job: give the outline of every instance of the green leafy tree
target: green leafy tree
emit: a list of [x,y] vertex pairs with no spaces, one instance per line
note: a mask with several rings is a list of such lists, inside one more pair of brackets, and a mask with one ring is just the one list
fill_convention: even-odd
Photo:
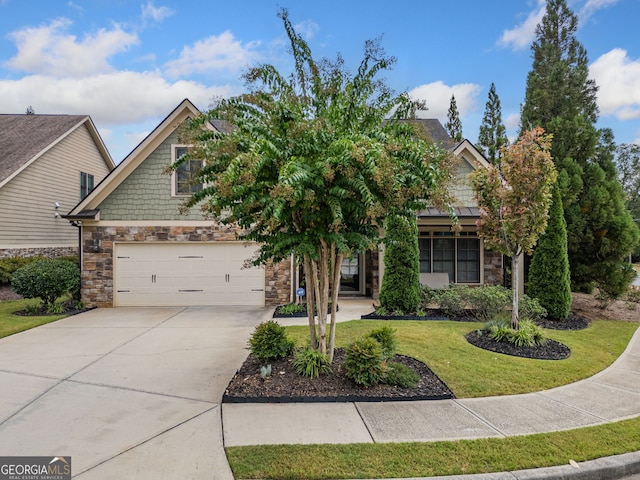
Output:
[[512,258],[513,288],[512,328],[519,328],[519,305],[518,282],[520,257],[522,253],[531,253],[539,237],[544,231],[547,225],[548,213],[552,198],[552,188],[558,176],[550,155],[551,138],[540,128],[522,132],[521,139],[503,150],[500,170],[493,165],[486,169],[478,169],[471,174],[471,182],[480,211],[480,218],[478,222],[478,232],[488,246]]
[[454,95],[452,95],[447,115],[447,121],[445,124],[445,128],[453,140],[458,142],[463,141],[462,126],[456,101]]
[[587,51],[575,37],[578,26],[577,16],[568,8],[565,0],[548,0],[543,20],[536,28],[536,40],[532,43],[533,65],[528,75],[525,102],[521,114],[522,130],[540,126],[553,136],[551,154],[556,165],[567,225],[568,248],[573,290],[589,290],[592,285],[607,283],[607,270],[614,276],[622,259],[635,247],[638,228],[629,222],[624,203],[619,197],[619,190],[613,183],[611,158],[614,148],[610,132],[597,130],[595,126],[598,115],[596,100],[597,88],[595,82],[589,78]]
[[579,218],[580,222],[575,223],[579,227],[577,238],[573,238],[575,249],[584,257],[570,268],[579,270],[572,275],[577,287],[584,290],[595,286],[611,300],[625,294],[633,277],[628,268],[628,256],[638,244],[640,237],[640,232],[626,206],[625,194],[618,180],[618,174],[613,160],[615,148],[611,131],[603,128],[600,132],[597,154],[594,161],[585,167],[585,185],[590,186],[581,193],[579,216],[574,207],[572,213],[574,218]]
[[385,243],[384,262],[385,268],[379,298],[382,307],[391,312],[400,310],[405,313],[416,312],[421,300],[421,294],[419,274],[420,266],[417,221],[415,217],[407,217],[395,215],[389,215],[385,222]]
[[[406,93],[396,95],[376,76],[395,62],[386,55],[377,41],[366,41],[363,58],[355,74],[348,73],[342,59],[315,61],[307,44],[291,25],[286,9],[279,12],[289,39],[295,71],[284,76],[269,64],[251,68],[244,76],[251,92],[220,101],[213,109],[191,122],[183,135],[185,143],[193,145],[182,159],[199,158],[206,160],[199,177],[207,186],[187,200],[185,207],[201,204],[206,213],[223,224],[236,225],[241,231],[240,238],[261,245],[254,265],[288,259],[293,253],[304,269],[311,346],[333,357],[338,288],[342,258],[378,246],[379,228],[388,213],[412,216],[429,201],[445,198],[437,189],[440,182],[451,178],[450,156],[427,139],[418,122],[411,121],[420,105],[410,100]],[[215,118],[234,126],[228,134],[221,134],[205,127]],[[327,328],[329,300],[332,306],[331,325]],[[313,314],[317,303],[317,323]]]
[[558,185],[556,184],[553,190],[553,200],[549,212],[549,220],[545,231],[539,240],[531,261],[528,277],[528,291],[529,295],[537,298],[541,306],[547,310],[548,317],[555,320],[565,320],[569,315],[572,301],[567,244],[566,224]]
[[494,85],[496,84],[492,83],[490,88],[483,118],[479,131],[478,148],[492,164],[499,164],[499,155],[503,146],[508,146],[508,139],[506,133],[506,129],[502,121],[501,104]]
[[[619,180],[624,191],[627,203],[627,207],[636,224],[640,227],[640,144],[621,144],[616,149],[616,156],[615,161],[618,172]],[[636,248],[635,256],[640,256],[640,249]]]

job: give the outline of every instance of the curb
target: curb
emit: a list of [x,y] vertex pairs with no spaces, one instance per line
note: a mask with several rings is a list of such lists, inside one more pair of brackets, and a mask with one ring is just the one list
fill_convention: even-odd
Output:
[[617,480],[631,475],[640,473],[640,451],[634,452],[577,463],[558,466],[507,472],[500,472],[481,474],[428,477],[419,477],[404,480],[524,480]]

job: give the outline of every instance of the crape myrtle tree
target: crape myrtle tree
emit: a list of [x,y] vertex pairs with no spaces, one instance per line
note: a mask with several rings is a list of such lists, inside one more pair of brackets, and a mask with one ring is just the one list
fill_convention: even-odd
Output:
[[471,174],[471,183],[480,211],[480,217],[478,221],[478,233],[487,245],[512,259],[513,291],[512,328],[519,329],[519,295],[518,290],[520,257],[522,253],[531,253],[540,235],[544,232],[547,225],[548,213],[552,198],[552,189],[557,177],[557,173],[550,155],[551,138],[540,128],[522,132],[521,138],[515,143],[503,149],[500,169],[492,164],[486,169],[478,169]]
[[453,140],[458,142],[463,141],[462,126],[456,101],[454,95],[452,95],[447,115],[447,121],[445,124],[445,128]]
[[[376,76],[395,62],[387,56],[377,41],[366,41],[363,58],[354,75],[347,71],[341,58],[316,62],[307,44],[291,25],[286,9],[279,12],[289,40],[295,68],[291,74],[284,75],[268,64],[250,68],[244,75],[249,92],[232,98],[220,100],[212,109],[191,122],[184,133],[185,139],[192,146],[185,158],[203,158],[205,163],[198,177],[206,185],[185,203],[186,208],[201,204],[204,212],[223,224],[236,225],[242,232],[239,238],[258,243],[259,251],[252,263],[258,265],[285,260],[293,254],[304,270],[311,347],[333,356],[340,269],[343,257],[377,247],[384,217],[389,213],[414,217],[429,199],[433,203],[447,196],[436,188],[442,182],[451,178],[451,156],[427,139],[418,122],[412,122],[419,104],[411,101],[406,93],[396,95]],[[204,127],[214,119],[223,120],[234,127],[226,135]],[[327,329],[328,305],[331,300],[331,324]],[[317,308],[317,324],[314,312],[314,304]]]
[[495,84],[491,83],[482,123],[479,130],[479,136],[477,146],[491,164],[499,165],[499,155],[503,146],[508,145],[508,139],[506,133],[506,129],[502,121],[502,117],[500,100],[496,92]]
[[525,101],[522,109],[521,122],[523,130],[540,127],[553,136],[551,154],[556,165],[567,225],[568,248],[573,290],[589,291],[594,285],[605,286],[618,282],[624,259],[637,244],[638,230],[633,223],[622,199],[612,162],[614,146],[611,132],[606,129],[598,130],[595,126],[598,117],[596,84],[589,76],[587,52],[575,36],[578,26],[577,16],[568,8],[565,0],[548,0],[545,15],[536,29],[536,38],[532,45],[533,61],[532,70],[528,73]]
[[566,225],[559,187],[556,182],[553,189],[553,197],[551,206],[549,210],[549,220],[545,231],[539,239],[532,258],[528,274],[528,291],[529,295],[538,299],[541,305],[546,309],[548,317],[554,320],[565,320],[569,315],[572,301],[570,279],[570,273],[567,246]]

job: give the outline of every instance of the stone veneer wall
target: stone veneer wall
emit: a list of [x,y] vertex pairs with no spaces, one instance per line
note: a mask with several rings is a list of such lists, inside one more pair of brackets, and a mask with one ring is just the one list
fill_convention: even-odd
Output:
[[0,258],[7,258],[16,257],[25,258],[41,256],[51,258],[55,258],[71,256],[78,256],[78,247],[45,247],[43,248],[26,248],[4,249],[0,249]]
[[501,253],[492,251],[485,249],[484,254],[484,283],[487,285],[503,285],[504,280],[503,257]]
[[[82,301],[89,307],[113,307],[113,242],[165,242],[169,241],[190,242],[237,241],[235,229],[213,225],[211,226],[155,226],[139,227],[129,226],[83,226],[83,238]],[[272,306],[290,302],[291,275],[290,262],[284,261],[277,264],[268,264],[265,268],[265,305]],[[99,251],[94,253],[93,248],[96,239],[99,243]]]

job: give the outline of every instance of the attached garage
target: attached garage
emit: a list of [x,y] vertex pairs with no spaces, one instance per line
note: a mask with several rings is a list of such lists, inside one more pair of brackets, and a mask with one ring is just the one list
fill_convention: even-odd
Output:
[[114,243],[114,306],[201,306],[224,305],[265,305],[265,269],[256,267],[245,268],[246,261],[254,255],[257,247],[238,242],[192,242],[188,243],[168,242],[139,242],[135,243]]

